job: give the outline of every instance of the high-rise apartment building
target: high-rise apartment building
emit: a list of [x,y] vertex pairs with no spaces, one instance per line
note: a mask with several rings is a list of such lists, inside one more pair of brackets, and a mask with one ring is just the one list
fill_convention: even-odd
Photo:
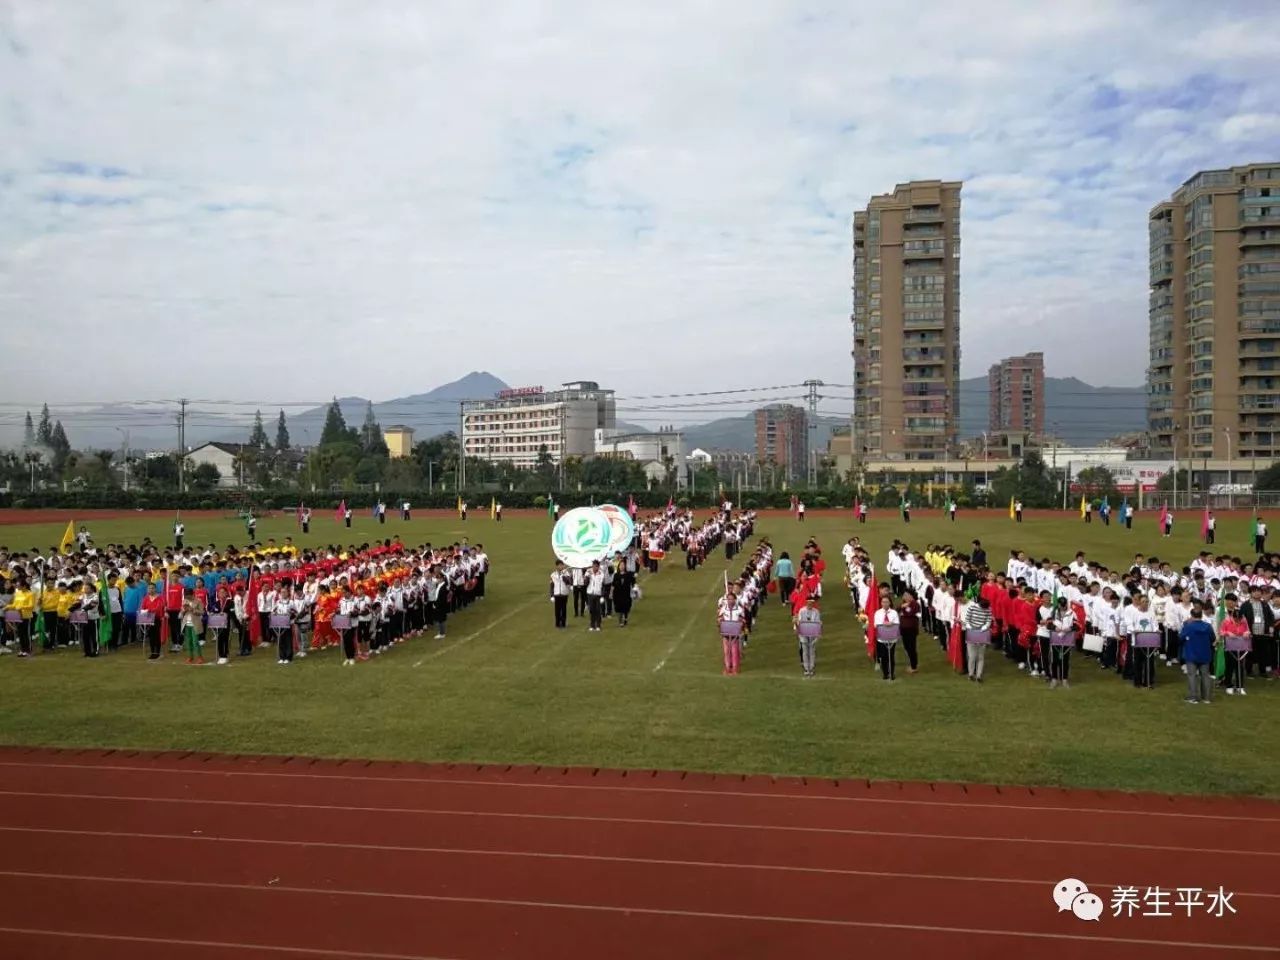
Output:
[[775,464],[785,471],[784,476],[791,481],[807,475],[807,416],[804,408],[786,404],[776,404],[755,411],[756,461],[763,465]]
[[1273,458],[1280,449],[1280,305],[1280,161],[1276,162],[1199,172],[1149,214],[1150,295],[1149,306],[1148,428],[1154,452],[1199,458]]
[[959,410],[960,317],[959,312],[960,228],[960,183],[933,180],[897,184],[892,194],[873,196],[865,210],[854,213],[853,325],[854,405],[851,446],[854,459],[944,460],[955,444]]
[[1042,352],[1033,352],[1022,356],[1005,358],[989,368],[989,429],[994,432],[1027,432],[1043,436],[1045,423],[1044,371],[1044,358]]

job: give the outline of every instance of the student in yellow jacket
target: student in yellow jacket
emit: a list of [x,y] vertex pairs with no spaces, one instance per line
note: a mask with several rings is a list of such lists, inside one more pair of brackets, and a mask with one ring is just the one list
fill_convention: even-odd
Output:
[[56,644],[62,647],[69,647],[72,633],[69,623],[69,614],[76,601],[77,590],[74,583],[59,590],[57,615],[59,624],[59,632],[55,639]]
[[45,587],[37,597],[44,614],[45,628],[45,638],[44,645],[46,649],[51,648],[56,645],[58,635],[59,617],[58,612],[62,591],[55,583]]
[[18,578],[14,583],[13,598],[5,608],[6,611],[17,611],[21,616],[21,622],[6,626],[16,632],[19,648],[19,657],[29,657],[31,650],[31,637],[32,619],[35,608],[35,596],[25,578]]

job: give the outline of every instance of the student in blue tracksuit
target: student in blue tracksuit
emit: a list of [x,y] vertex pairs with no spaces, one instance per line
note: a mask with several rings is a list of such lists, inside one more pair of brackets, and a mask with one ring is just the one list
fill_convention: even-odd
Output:
[[136,641],[136,626],[137,614],[147,593],[146,581],[136,580],[132,575],[125,578],[125,587],[122,598],[123,626],[122,644],[130,644]]

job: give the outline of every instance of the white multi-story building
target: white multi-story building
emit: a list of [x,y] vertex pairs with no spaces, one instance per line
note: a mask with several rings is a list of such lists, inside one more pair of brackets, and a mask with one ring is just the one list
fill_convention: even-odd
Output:
[[[653,432],[621,433],[616,430],[601,429],[596,431],[595,450],[597,456],[611,456],[634,460],[644,465],[647,474],[660,480],[664,477],[668,462],[677,469],[677,485],[681,488],[686,486],[684,463],[683,434],[673,430],[661,430]],[[657,464],[657,468],[651,469],[650,464]]]
[[491,400],[464,402],[462,417],[462,441],[466,456],[497,462],[509,462],[518,467],[534,467],[543,445],[554,463],[560,463],[564,457],[589,457],[594,455],[597,430],[613,431],[616,423],[616,407],[613,390],[601,390],[596,382],[578,381],[563,384],[560,390],[546,391],[540,386],[504,390]]

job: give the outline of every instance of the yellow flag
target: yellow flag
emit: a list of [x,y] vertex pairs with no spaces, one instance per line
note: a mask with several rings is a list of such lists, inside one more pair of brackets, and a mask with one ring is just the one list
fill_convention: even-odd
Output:
[[496,519],[496,498],[491,496],[491,502],[490,513],[491,519]]
[[74,522],[69,520],[68,525],[60,542],[59,549],[61,553],[65,554],[70,553],[75,541]]
[[459,516],[461,516],[462,510],[462,500],[459,494],[457,501],[456,509]]
[[1082,520],[1086,516],[1086,498],[1082,493],[1082,497],[1080,503],[1080,512]]
[[1015,498],[1011,496],[1009,507],[1009,515],[1010,519],[1016,519],[1015,506]]

